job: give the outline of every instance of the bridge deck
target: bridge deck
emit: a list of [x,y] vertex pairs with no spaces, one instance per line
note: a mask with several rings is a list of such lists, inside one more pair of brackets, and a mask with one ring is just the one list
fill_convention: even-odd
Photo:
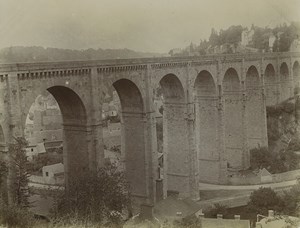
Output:
[[0,63],[0,72],[23,71],[31,70],[54,69],[68,68],[89,67],[125,66],[138,65],[156,64],[179,63],[197,62],[216,61],[233,61],[238,62],[244,60],[248,61],[251,60],[257,60],[262,58],[267,59],[285,58],[294,57],[300,57],[300,52],[284,52],[282,53],[257,53],[235,54],[229,54],[207,55],[199,56],[177,57],[162,57],[142,58],[120,59],[96,60],[74,61],[45,62],[14,63]]

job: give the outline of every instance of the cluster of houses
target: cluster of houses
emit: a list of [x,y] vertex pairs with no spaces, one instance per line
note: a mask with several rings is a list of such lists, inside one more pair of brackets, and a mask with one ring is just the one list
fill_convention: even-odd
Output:
[[[221,45],[211,46],[213,45],[208,46],[205,50],[205,54],[213,54],[236,53],[248,53],[259,52],[260,50],[256,48],[250,47],[254,45],[253,44],[254,29],[252,26],[250,29],[246,28],[242,31],[240,41],[238,44],[234,44],[226,43]],[[197,44],[192,43],[184,49],[178,48],[173,49],[168,53],[172,56],[179,56],[184,53],[190,56],[199,56],[200,54]],[[282,31],[274,35],[271,31],[269,34],[265,34],[268,44],[268,46],[262,51],[267,52],[274,52],[273,48],[277,38],[275,37],[279,37],[282,35]],[[291,43],[289,51],[293,52],[300,51],[300,39],[296,39]]]

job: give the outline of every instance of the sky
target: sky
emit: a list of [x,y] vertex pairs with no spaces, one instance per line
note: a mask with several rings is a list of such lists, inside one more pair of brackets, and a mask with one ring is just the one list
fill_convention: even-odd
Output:
[[300,21],[300,0],[0,0],[0,48],[12,46],[40,46],[72,49],[103,48],[128,48],[138,51],[167,53],[171,48],[183,48],[192,42],[198,44],[201,39],[208,39],[212,28],[219,30],[227,28],[232,25],[240,25],[249,27],[253,24],[264,27],[272,27],[285,22]]

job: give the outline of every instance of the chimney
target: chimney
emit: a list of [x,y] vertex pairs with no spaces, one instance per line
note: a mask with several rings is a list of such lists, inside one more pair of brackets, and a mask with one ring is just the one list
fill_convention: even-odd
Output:
[[217,214],[217,219],[223,219],[223,215],[221,214]]
[[272,210],[268,210],[268,217],[274,217],[274,211]]
[[234,215],[234,219],[236,220],[240,220],[240,215]]
[[154,218],[153,213],[153,205],[149,204],[141,204],[140,209],[140,211],[139,218],[143,220],[152,220]]

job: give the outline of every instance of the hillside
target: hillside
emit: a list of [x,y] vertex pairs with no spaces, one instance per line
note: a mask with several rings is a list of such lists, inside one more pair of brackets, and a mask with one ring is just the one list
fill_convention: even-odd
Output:
[[178,48],[170,50],[169,54],[173,56],[187,56],[211,54],[223,54],[255,52],[285,52],[290,51],[292,45],[295,40],[299,40],[300,34],[300,22],[291,22],[288,26],[288,24],[279,25],[275,28],[263,27],[252,25],[250,28],[239,25],[233,25],[226,29],[222,29],[218,31],[212,28],[211,33],[208,40],[200,40],[199,44],[192,43],[188,46],[182,49]]
[[64,61],[87,60],[117,59],[135,58],[156,57],[160,57],[164,55],[159,53],[154,53],[138,52],[128,49],[102,49],[100,48],[96,50],[95,49],[77,50],[66,49],[50,48],[46,48],[37,46],[29,47],[16,46],[14,47],[10,47],[4,48],[0,50],[0,63],[21,62],[34,62],[57,61]]

